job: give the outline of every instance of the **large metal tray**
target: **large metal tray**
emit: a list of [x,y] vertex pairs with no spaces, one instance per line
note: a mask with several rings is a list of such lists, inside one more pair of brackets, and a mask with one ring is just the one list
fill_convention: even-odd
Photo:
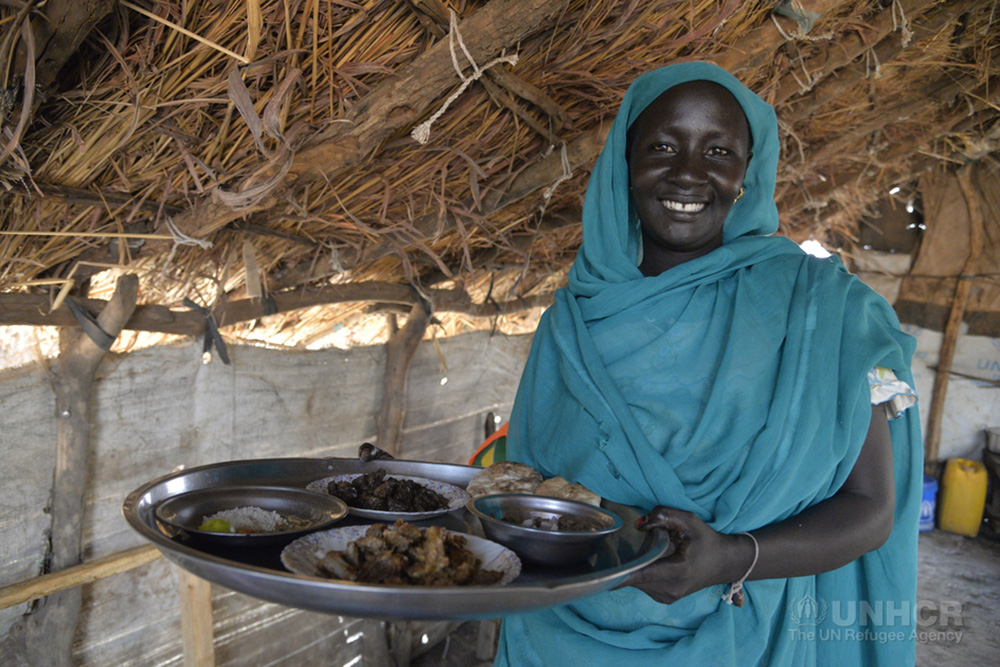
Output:
[[[254,484],[305,487],[310,481],[331,475],[365,472],[381,466],[391,473],[436,479],[463,487],[481,469],[464,465],[398,460],[363,462],[358,459],[279,458],[236,461],[193,468],[155,479],[132,491],[123,504],[123,514],[128,523],[176,565],[208,581],[251,596],[297,608],[339,615],[393,619],[481,619],[561,605],[623,584],[629,574],[663,556],[670,540],[660,531],[641,533],[632,527],[640,512],[633,508],[609,502],[606,506],[624,519],[625,527],[605,542],[592,559],[573,567],[550,568],[526,564],[517,580],[505,586],[427,588],[361,584],[303,576],[288,572],[280,563],[281,544],[245,550],[198,543],[155,518],[155,506],[166,498],[189,491],[217,486]],[[483,536],[477,519],[465,509],[414,524],[419,525],[440,525],[448,529]],[[372,522],[348,517],[339,526]]]

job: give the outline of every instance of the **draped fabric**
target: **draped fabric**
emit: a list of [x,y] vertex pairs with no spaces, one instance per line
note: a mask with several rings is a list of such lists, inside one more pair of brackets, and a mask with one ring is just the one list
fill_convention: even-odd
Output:
[[[591,178],[583,210],[583,243],[566,287],[541,319],[517,395],[509,426],[507,457],[580,483],[609,499],[648,511],[658,504],[690,510],[723,534],[749,531],[783,520],[835,494],[851,470],[865,440],[871,413],[868,373],[875,365],[888,368],[912,385],[909,365],[915,342],[901,330],[891,306],[844,269],[838,260],[810,258],[789,240],[773,236],[778,220],[773,197],[779,146],[774,110],[729,74],[710,64],[690,63],[660,69],[639,78],[628,91]],[[747,582],[744,608],[722,603],[723,586],[710,587],[664,606],[632,586],[604,592],[565,606],[504,618],[497,665],[627,664],[631,665],[747,665],[914,664],[916,557],[922,454],[916,409],[891,422],[897,495],[894,530],[884,546],[841,568],[816,576]],[[753,156],[745,180],[746,194],[729,212],[720,249],[649,278],[637,270],[641,236],[629,198],[625,151],[627,126],[663,91],[691,79],[716,81],[733,93],[751,124]]]

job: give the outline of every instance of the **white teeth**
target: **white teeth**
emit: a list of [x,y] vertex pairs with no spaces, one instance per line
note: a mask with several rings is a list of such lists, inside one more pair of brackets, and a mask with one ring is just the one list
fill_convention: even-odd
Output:
[[701,211],[706,207],[706,203],[685,203],[668,200],[663,200],[664,206],[670,210],[688,213],[696,213]]

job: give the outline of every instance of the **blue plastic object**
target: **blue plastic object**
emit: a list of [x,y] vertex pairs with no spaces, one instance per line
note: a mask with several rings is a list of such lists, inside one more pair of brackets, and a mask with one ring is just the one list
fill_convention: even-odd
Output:
[[936,502],[938,487],[937,481],[932,477],[925,475],[923,483],[923,492],[919,522],[919,528],[920,532],[927,532],[933,530],[935,526]]

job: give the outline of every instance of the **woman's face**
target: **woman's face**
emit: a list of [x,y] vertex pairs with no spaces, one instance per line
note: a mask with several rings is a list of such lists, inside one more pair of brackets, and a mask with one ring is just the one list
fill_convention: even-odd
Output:
[[643,111],[630,128],[628,164],[632,199],[640,220],[643,239],[643,260],[640,268],[645,275],[656,275],[672,267],[705,254],[722,245],[724,222],[740,191],[751,155],[749,126],[741,107],[729,91],[715,82],[691,81],[674,87],[662,94]]

